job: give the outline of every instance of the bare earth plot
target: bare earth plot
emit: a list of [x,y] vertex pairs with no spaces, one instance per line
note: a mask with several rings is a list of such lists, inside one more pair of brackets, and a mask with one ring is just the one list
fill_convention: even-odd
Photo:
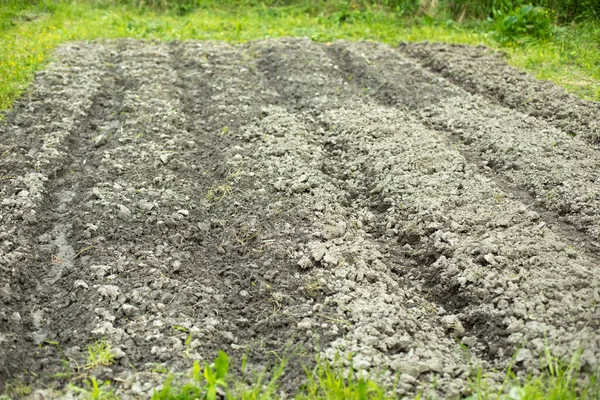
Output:
[[218,42],[155,43],[126,40],[65,45],[0,127],[0,387],[12,379],[34,380],[39,384],[65,384],[57,376],[67,365],[85,367],[88,344],[103,338],[110,342],[119,361],[93,372],[102,379],[115,379],[120,397],[145,397],[166,377],[154,371],[160,363],[171,371],[188,371],[193,359],[212,360],[220,348],[238,360],[247,351],[251,365],[258,370],[269,362],[268,352],[299,348],[303,355],[286,374],[284,388],[292,392],[304,375],[299,365],[319,352],[329,357],[353,354],[352,363],[390,386],[399,372],[398,394],[413,395],[427,382],[441,399],[465,394],[471,363],[479,362],[490,370],[504,368],[520,344],[515,367],[524,373],[537,371],[546,342],[552,352],[567,359],[582,345],[581,368],[592,371],[600,366],[600,105],[569,97],[556,87],[519,74],[486,49],[426,44],[391,47],[374,43],[337,42],[327,45],[297,38],[234,45]]

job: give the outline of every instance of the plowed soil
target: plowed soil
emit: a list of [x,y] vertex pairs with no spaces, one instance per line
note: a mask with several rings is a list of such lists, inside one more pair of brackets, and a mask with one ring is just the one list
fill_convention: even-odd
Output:
[[[57,387],[66,383],[56,376],[66,367],[86,364],[87,345],[104,338],[112,345],[119,362],[93,372],[102,379],[113,379],[121,398],[147,397],[165,377],[155,371],[158,363],[172,371],[188,371],[193,360],[212,360],[221,348],[236,360],[248,352],[250,365],[258,371],[269,363],[268,353],[302,349],[284,377],[284,388],[291,394],[302,378],[302,365],[319,353],[328,357],[353,355],[351,363],[390,386],[399,374],[398,395],[414,395],[426,383],[435,397],[452,398],[467,394],[471,364],[480,363],[489,371],[504,369],[519,346],[515,368],[522,374],[538,372],[544,347],[567,360],[582,346],[581,369],[594,370],[600,366],[600,104],[578,99],[507,66],[501,55],[479,48],[421,43],[394,47],[370,42],[318,44],[306,39],[282,39],[235,45],[219,42],[160,43],[127,40],[66,44],[57,50],[53,61],[0,125],[0,387],[14,378]],[[502,372],[490,377],[499,384]]]

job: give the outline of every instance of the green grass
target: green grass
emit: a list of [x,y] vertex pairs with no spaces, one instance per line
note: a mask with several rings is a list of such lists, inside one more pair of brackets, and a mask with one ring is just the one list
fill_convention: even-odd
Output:
[[[600,400],[600,371],[583,371],[580,367],[581,351],[577,352],[566,362],[552,354],[546,345],[539,364],[540,374],[523,376],[516,373],[513,369],[516,353],[503,372],[504,378],[500,385],[490,383],[490,375],[498,376],[498,371],[487,371],[477,364],[473,366],[469,380],[471,393],[465,400]],[[259,373],[248,372],[246,356],[242,357],[238,375],[230,374],[231,360],[226,353],[221,350],[212,364],[195,362],[189,375],[168,375],[160,388],[154,391],[152,400],[192,400],[199,399],[214,400],[218,399],[235,400],[276,400],[290,397],[290,393],[282,396],[282,378],[286,372],[290,356],[281,357],[276,355],[271,367]],[[386,386],[379,384],[377,376],[365,377],[351,368],[344,368],[343,360],[339,359],[333,362],[317,356],[313,367],[304,367],[304,382],[291,397],[298,400],[390,400],[399,398],[394,395],[396,385]],[[110,381],[99,382],[90,374],[87,365],[65,389],[80,394],[87,399],[118,399]],[[0,395],[0,400],[32,394],[32,387],[18,381],[6,383],[5,395]],[[101,341],[89,346],[90,360],[87,364],[108,361],[102,354],[110,354],[110,348]],[[415,399],[428,399],[434,384],[420,381]],[[51,398],[59,398],[66,393],[54,392]],[[394,381],[399,381],[400,370]]]
[[374,40],[396,45],[400,41],[419,41],[424,40],[468,44],[483,44],[506,52],[510,64],[533,73],[537,78],[550,80],[564,87],[570,92],[587,99],[600,101],[600,22],[589,22],[562,27],[558,33],[548,38],[535,38],[522,45],[514,41],[500,41],[492,35],[490,22],[476,21],[460,24],[442,18],[421,17],[406,17],[402,8],[394,9],[360,3],[341,1],[301,2],[295,5],[272,7],[261,5],[250,5],[217,7],[205,5],[181,16],[174,12],[160,13],[147,8],[140,9],[125,5],[111,5],[69,1],[58,3],[47,0],[28,7],[15,6],[13,1],[13,6],[5,5],[0,13],[0,46],[3,50],[0,54],[0,111],[9,108],[15,99],[26,89],[35,73],[43,67],[52,51],[58,45],[67,41],[127,37],[164,40],[213,39],[240,42],[258,39],[291,36],[305,36],[317,41],[325,42],[337,39]]
[[471,378],[471,389],[473,393],[467,400],[489,400],[496,399],[519,400],[594,400],[600,398],[600,370],[589,373],[580,373],[580,361],[581,351],[574,354],[570,360],[566,362],[551,354],[546,345],[544,355],[540,362],[540,368],[542,372],[538,375],[529,375],[524,378],[519,378],[512,368],[516,353],[511,361],[504,374],[504,381],[500,388],[493,388],[488,385],[484,371],[479,367],[475,368]]
[[[600,370],[590,374],[579,372],[580,353],[576,353],[567,364],[550,354],[547,346],[544,356],[540,361],[541,373],[536,376],[530,375],[520,379],[513,371],[511,361],[504,374],[504,381],[500,387],[489,387],[484,370],[480,367],[473,368],[469,400],[487,400],[496,399],[519,400],[573,400],[577,399],[590,400],[600,398]],[[199,364],[195,363],[189,381],[182,386],[176,386],[172,384],[173,377],[168,378],[160,391],[155,392],[152,400],[182,400],[201,399],[214,400],[217,387],[227,400],[239,399],[257,400],[262,399],[279,399],[280,379],[285,371],[287,360],[281,359],[271,371],[268,381],[263,374],[252,377],[249,384],[246,380],[229,376],[229,359],[225,353],[219,351],[219,355],[212,365],[206,364],[202,370]],[[376,379],[358,377],[352,369],[344,370],[341,362],[332,362],[318,357],[315,366],[311,368],[305,368],[305,381],[293,398],[300,400],[359,400],[368,399],[381,400],[396,399],[394,393],[395,387],[385,387],[379,384]],[[426,398],[429,385],[422,382],[420,392],[416,395],[417,399]],[[242,371],[245,369],[243,360]]]
[[112,350],[110,344],[106,341],[102,340],[94,343],[88,346],[88,356],[86,365],[85,369],[91,370],[100,366],[109,366],[114,362],[115,358]]

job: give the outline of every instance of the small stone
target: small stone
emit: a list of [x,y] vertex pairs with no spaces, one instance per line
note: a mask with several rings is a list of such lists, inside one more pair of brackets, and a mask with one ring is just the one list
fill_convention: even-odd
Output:
[[493,255],[491,254],[487,254],[483,256],[483,259],[488,263],[486,264],[492,265],[496,265],[496,261]]
[[336,265],[338,262],[338,258],[333,255],[332,253],[328,252],[324,254],[323,261],[325,264]]
[[505,332],[510,334],[512,333],[521,332],[524,328],[524,322],[521,320],[517,320],[513,322],[506,328]]
[[88,289],[89,287],[88,285],[85,281],[81,280],[76,280],[74,283],[74,287],[77,288],[81,288]]
[[114,300],[119,296],[120,292],[118,287],[113,285],[103,285],[98,288],[99,293],[102,297],[106,297]]
[[99,147],[106,143],[108,139],[108,135],[104,134],[101,134],[94,138],[94,145],[95,147]]
[[142,386],[139,382],[135,381],[131,386],[131,392],[137,394],[142,394],[143,391]]
[[462,334],[466,331],[465,330],[460,321],[458,317],[455,315],[449,314],[451,315],[446,315],[440,318],[441,323],[447,331],[452,331],[456,334],[458,335]]
[[228,331],[222,331],[220,333],[223,338],[230,343],[234,342],[234,338],[235,340],[233,333]]
[[159,157],[161,161],[163,164],[167,164],[169,160],[169,154],[167,153],[161,153]]
[[372,365],[372,358],[359,353],[355,356],[352,360],[353,367],[357,370],[362,370],[369,369]]
[[301,330],[310,330],[312,327],[312,320],[309,318],[305,318],[300,322],[298,323],[297,328]]
[[136,307],[132,305],[128,304],[124,304],[122,307],[123,314],[127,316],[132,316],[136,315],[139,311],[140,310]]
[[312,242],[308,244],[308,248],[310,249],[313,259],[318,262],[322,259],[325,254],[327,250],[325,245],[324,243],[316,242]]
[[115,316],[111,314],[104,308],[95,308],[94,311],[97,315],[108,321],[113,322],[116,320]]
[[406,373],[401,373],[400,377],[400,381],[406,384],[410,385],[414,385],[419,381],[412,376]]
[[477,341],[476,337],[474,336],[466,336],[462,338],[462,343],[469,347],[472,347],[476,345]]
[[126,354],[123,350],[118,347],[116,347],[111,349],[111,352],[115,359],[120,359],[126,356]]
[[177,213],[179,214],[187,217],[189,215],[189,211],[185,209],[180,209],[182,210],[178,210]]
[[309,257],[305,256],[304,256],[298,261],[297,265],[303,270],[305,270],[311,268],[313,265]]
[[527,348],[523,348],[519,350],[515,358],[515,361],[519,363],[529,359],[531,359],[532,356],[530,350],[526,349]]
[[117,214],[119,218],[125,219],[130,218],[132,214],[129,208],[123,205],[118,205],[119,210]]
[[20,325],[22,321],[22,319],[19,313],[18,312],[14,312],[11,316],[11,321],[15,324]]

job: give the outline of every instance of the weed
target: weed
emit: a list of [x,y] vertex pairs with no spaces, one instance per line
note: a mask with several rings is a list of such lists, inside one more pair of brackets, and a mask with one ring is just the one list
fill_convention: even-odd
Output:
[[171,328],[175,330],[187,333],[189,332],[189,329],[186,328],[182,326],[176,325],[171,326]]
[[[513,356],[505,372],[504,382],[500,388],[492,388],[486,382],[486,375],[480,367],[475,368],[471,381],[473,394],[466,400],[476,400],[499,399],[503,398],[523,400],[552,399],[562,400],[577,399],[598,399],[600,395],[600,369],[590,374],[580,371],[580,364],[581,350],[575,353],[568,363],[563,362],[557,357],[552,355],[546,343],[543,359],[541,361],[542,371],[538,376],[529,375],[521,380],[512,369],[518,351]],[[504,393],[508,389],[508,398]],[[586,383],[580,387],[582,382]]]
[[346,375],[342,364],[339,359],[334,361],[333,363],[326,359],[321,358],[317,358],[316,366],[311,370],[305,369],[307,381],[296,398],[301,400],[312,399],[391,399],[391,396],[386,395],[386,390],[376,382],[368,378],[357,377],[352,365]]
[[22,398],[28,395],[32,392],[31,386],[23,382],[16,380],[5,383],[4,391],[8,398]]
[[304,290],[307,294],[309,297],[314,298],[318,297],[325,286],[324,282],[320,280],[315,280],[310,282],[304,286]]
[[118,398],[115,394],[108,381],[102,383],[98,383],[98,382],[94,377],[90,377],[86,382],[86,389],[82,388],[72,385],[70,387],[73,391],[78,392],[84,394],[86,399],[93,400],[117,400]]
[[102,340],[88,346],[88,355],[86,367],[84,368],[88,370],[96,368],[100,366],[107,366],[111,365],[114,361],[115,357],[110,345],[107,341]]
[[177,388],[172,385],[173,376],[169,376],[160,391],[155,391],[152,397],[153,400],[196,399],[216,400],[217,396],[218,390],[222,388],[227,388],[227,382],[226,380],[229,368],[229,359],[226,353],[220,351],[212,366],[205,363],[203,370],[197,360],[194,363],[191,376],[192,381],[184,385],[180,388]]
[[[519,379],[512,369],[518,353],[514,354],[505,371],[504,381],[500,387],[489,384],[487,373],[479,366],[473,366],[470,382],[472,395],[467,399],[474,400],[501,399],[537,400],[542,399],[597,399],[600,394],[600,370],[590,376],[579,371],[579,361],[581,353],[575,354],[569,363],[565,364],[551,354],[546,345],[542,374],[535,377],[531,375],[524,379]],[[198,362],[194,363],[190,382],[178,387],[173,385],[173,375],[169,376],[165,381],[161,390],[154,393],[152,400],[215,399],[218,393],[223,399],[277,399],[280,379],[288,365],[289,357],[278,357],[278,362],[271,370],[270,379],[266,381],[266,371],[250,377],[248,382],[228,375],[229,371],[229,356],[220,350],[219,354],[212,365],[205,364],[203,370]],[[386,388],[352,368],[351,358],[348,358],[350,368],[344,368],[344,362],[338,357],[331,361],[317,356],[314,368],[304,367],[305,381],[293,398],[300,400],[319,399],[392,399],[395,388]],[[433,383],[422,387],[416,398],[421,399],[425,390],[437,385],[434,377]],[[241,372],[246,376],[247,362],[247,355],[243,355]],[[463,346],[467,358],[470,358],[467,348]],[[584,382],[585,386],[577,386]]]
[[505,200],[505,194],[503,193],[495,193],[493,194],[494,200],[498,203],[503,203]]
[[[214,367],[205,364],[203,375],[206,381],[206,396],[207,400],[216,400],[217,394],[217,388],[227,386],[225,379],[227,375],[229,367],[229,358],[223,351],[219,351],[218,356],[215,360]],[[200,368],[198,362],[194,363],[193,376],[196,381],[199,381],[199,376]]]
[[208,191],[205,197],[207,201],[219,201],[223,199],[232,192],[232,187],[229,183],[223,182],[224,183],[219,183],[212,186]]
[[533,40],[546,39],[552,36],[557,30],[556,26],[554,22],[555,18],[552,11],[544,8],[530,5],[525,5],[505,13],[500,10],[495,10],[494,13],[492,34],[497,41],[501,43],[509,43],[524,44]]

